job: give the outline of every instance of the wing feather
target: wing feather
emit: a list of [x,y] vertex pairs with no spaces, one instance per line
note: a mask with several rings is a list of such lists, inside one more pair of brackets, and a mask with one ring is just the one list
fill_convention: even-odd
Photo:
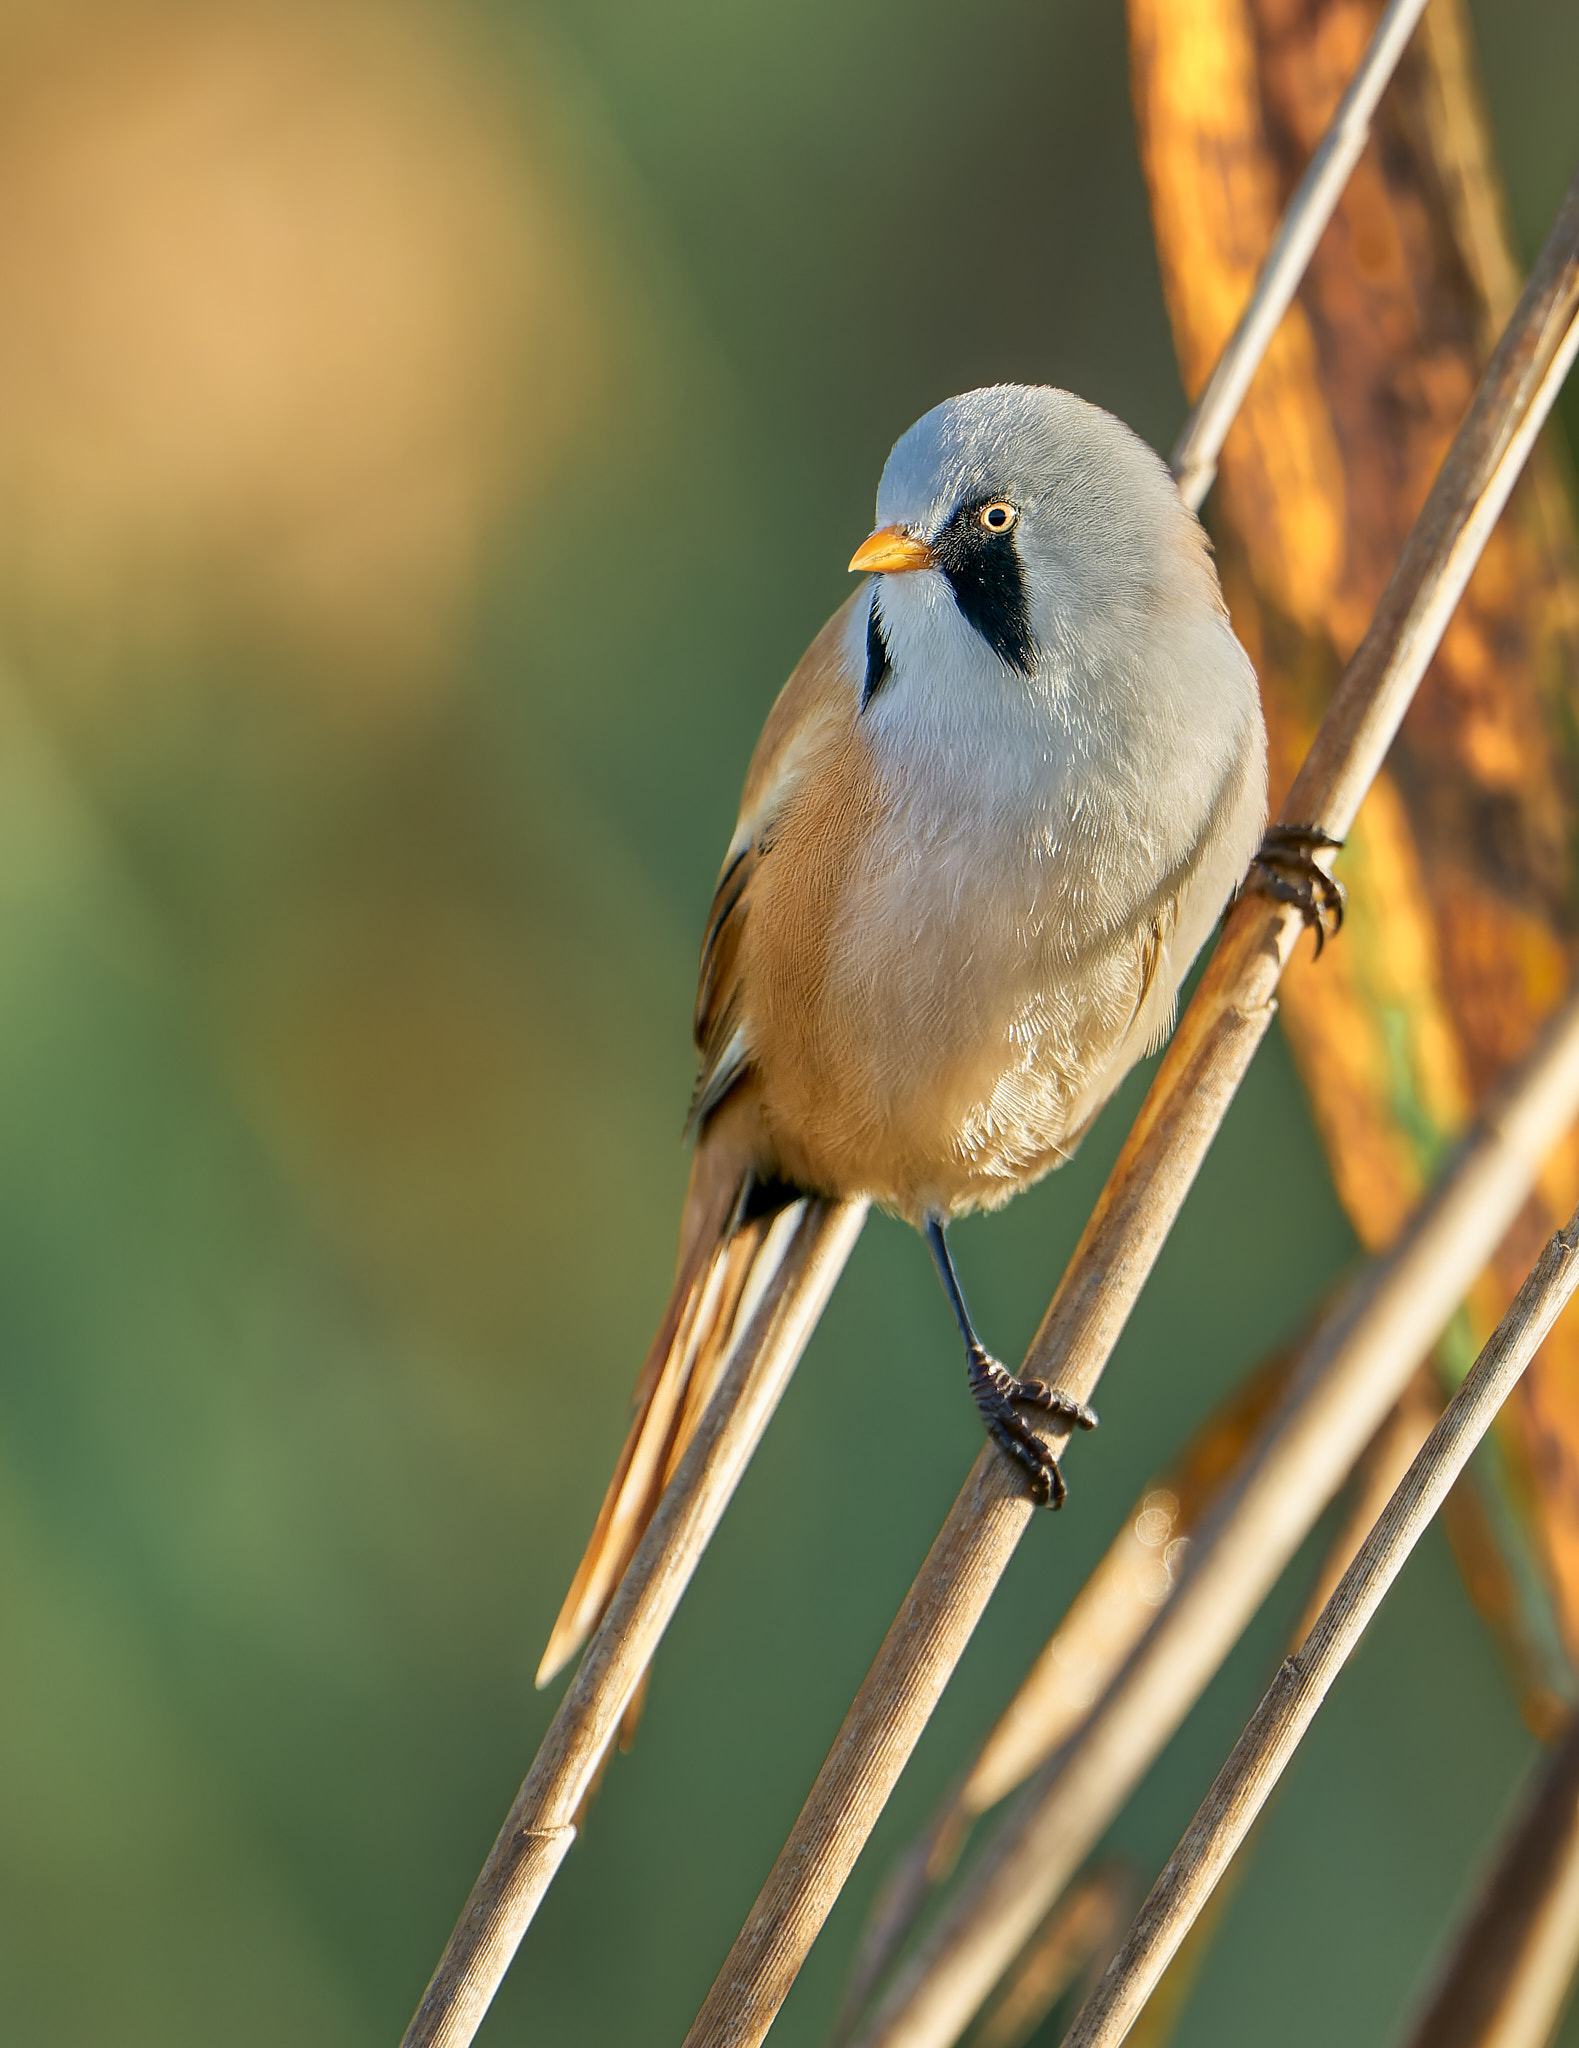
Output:
[[703,944],[693,1029],[700,1065],[687,1120],[687,1132],[699,1126],[746,1072],[750,1061],[748,1036],[740,1017],[740,954],[749,908],[750,884],[761,856],[754,841],[731,853],[717,886]]
[[694,1028],[700,1066],[686,1130],[698,1128],[750,1069],[753,1056],[751,1022],[743,1000],[747,935],[755,884],[772,853],[777,822],[804,772],[817,759],[830,723],[846,727],[858,712],[857,680],[844,653],[853,598],[824,627],[780,695],[764,728],[747,775],[739,818],[714,894],[702,946]]

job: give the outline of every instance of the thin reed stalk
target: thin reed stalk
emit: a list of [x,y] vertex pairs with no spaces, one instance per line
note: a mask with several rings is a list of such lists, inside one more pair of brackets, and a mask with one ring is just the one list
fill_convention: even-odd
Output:
[[1063,2048],[1117,2048],[1287,1766],[1332,1685],[1414,1548],[1579,1281],[1579,1217],[1578,1213],[1552,1238],[1298,1651],[1286,1660],[1140,1912],[1122,1949],[1067,2034]]
[[[688,2048],[735,2048],[764,2038],[1034,1511],[1009,1464],[989,1448],[978,1458],[841,1729],[798,1820],[687,2038]],[[1556,395],[1579,340],[1579,182],[1576,176],[1363,641],[1346,671],[1283,813],[1286,821],[1344,838]],[[1250,893],[1238,900],[1026,1359],[1024,1370],[1080,1400],[1088,1399],[1272,1015],[1275,986],[1303,928],[1298,911]],[[1048,1441],[1061,1449],[1068,1431],[1049,1430]]]
[[1174,1465],[1145,1489],[1108,1551],[1073,1599],[997,1725],[989,1732],[966,1775],[958,1796],[964,1814],[974,1819],[1004,1799],[1080,1729],[1176,1588],[1184,1565],[1217,1506],[1238,1478],[1291,1385],[1296,1359],[1283,1350],[1248,1375],[1221,1404]]
[[874,1902],[829,2039],[829,2048],[845,2048],[935,1893],[950,1877],[976,1820],[1007,1797],[1082,1729],[1177,1586],[1180,1558],[1186,1558],[1210,1511],[1251,1456],[1269,1416],[1288,1386],[1295,1359],[1281,1354],[1250,1375],[1211,1416],[1177,1461],[1142,1490],[1107,1551],[1074,1597],[1013,1697],[931,1819],[897,1860]]
[[1132,1912],[1137,1886],[1133,1869],[1126,1863],[1112,1861],[1088,1873],[1061,1899],[1017,1962],[1015,1971],[979,2030],[972,2048],[1021,2048],[1064,1994],[1083,1976],[1087,1990],[1100,1976],[1113,1956]]
[[1533,1786],[1502,1840],[1494,1864],[1400,2048],[1543,2048],[1555,2029],[1579,1961],[1579,1722],[1577,1718],[1535,1774]]
[[1560,1013],[1529,1060],[1503,1082],[1393,1250],[1364,1268],[1305,1345],[1284,1400],[1188,1553],[1177,1589],[1079,1735],[1040,1771],[1008,1813],[939,1920],[858,2036],[859,2048],[948,2048],[968,2024],[1039,1921],[1194,1704],[1394,1403],[1523,1205],[1544,1161],[1579,1115],[1579,1001],[1578,995]]
[[1214,482],[1220,451],[1274,333],[1285,315],[1369,137],[1372,115],[1425,8],[1426,0],[1392,0],[1290,202],[1258,277],[1252,297],[1182,430],[1170,460],[1182,496],[1192,510],[1198,509]]
[[[1323,1558],[1318,1583],[1289,1641],[1296,1648],[1354,1556],[1442,1410],[1417,1373],[1408,1391],[1386,1418],[1358,1465],[1350,1485],[1343,1519]],[[1225,1881],[1172,1960],[1138,2024],[1152,2048],[1160,2048],[1170,2035],[1233,1887]],[[1007,1987],[1024,1985],[1027,1973],[1024,1955],[1016,1960],[989,2010],[995,2015],[1010,1994]],[[1051,2008],[1052,2000],[1033,2017],[1027,1988],[1020,1993],[1019,2006],[1029,2021],[1027,2036]],[[1118,1945],[1117,1936],[1100,1966],[1104,1969]],[[975,2035],[977,2048],[983,2048],[981,2029]],[[1070,1891],[1081,1890],[1082,1879]]]
[[1357,1463],[1344,1498],[1342,1520],[1323,1557],[1319,1573],[1289,1639],[1291,1649],[1300,1646],[1348,1566],[1440,1416],[1442,1403],[1433,1372],[1427,1367],[1415,1372]]
[[575,1818],[586,1790],[617,1733],[622,1715],[772,1414],[865,1219],[865,1205],[810,1202],[786,1212],[774,1227],[784,1235],[784,1254],[610,1606],[590,1642],[404,2038],[404,2048],[460,2048],[472,2040],[529,1922],[575,1837]]
[[[1342,1524],[1326,1553],[1310,1600],[1291,1634],[1290,1647],[1298,1647],[1439,1417],[1442,1407],[1427,1372],[1421,1372],[1392,1411],[1358,1465],[1348,1490]],[[1169,1963],[1135,2029],[1136,2048],[1162,2048],[1170,2041],[1234,1894],[1234,1880],[1251,1859],[1243,1857],[1217,1892]]]

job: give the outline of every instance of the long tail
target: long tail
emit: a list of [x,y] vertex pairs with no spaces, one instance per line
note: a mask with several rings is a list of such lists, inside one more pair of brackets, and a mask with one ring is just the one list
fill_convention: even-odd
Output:
[[726,1143],[710,1142],[711,1132],[698,1145],[682,1224],[680,1261],[668,1308],[637,1381],[633,1398],[634,1418],[587,1546],[551,1634],[536,1679],[541,1687],[569,1662],[596,1627],[633,1555],[664,1491],[784,1254],[786,1233],[772,1229],[776,1212],[769,1206],[753,1214],[751,1172]]

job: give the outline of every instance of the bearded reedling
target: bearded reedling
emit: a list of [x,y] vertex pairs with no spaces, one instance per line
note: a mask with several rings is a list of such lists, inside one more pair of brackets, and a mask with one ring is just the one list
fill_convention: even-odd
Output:
[[[1266,818],[1266,742],[1255,675],[1230,626],[1205,535],[1158,457],[1109,413],[1056,388],[1001,385],[946,401],[902,436],[883,470],[874,530],[849,565],[869,578],[819,633],[775,704],[755,752],[703,942],[695,1029],[701,1064],[690,1119],[696,1142],[673,1295],[635,1390],[636,1416],[589,1545],[545,1652],[539,1684],[564,1665],[596,1624],[717,1381],[740,1310],[763,1286],[775,1215],[807,1195],[876,1201],[924,1234],[964,1340],[970,1389],[989,1435],[1022,1466],[1037,1502],[1061,1505],[1065,1482],[1026,1410],[1093,1427],[1095,1416],[1041,1381],[1017,1381],[979,1341],[954,1270],[945,1230],[962,1213],[998,1207],[1065,1159],[1124,1074],[1170,1030],[1179,984],[1259,847]],[[1320,836],[1293,832],[1269,842],[1256,884],[1298,898],[1321,929],[1338,911],[1332,883],[1310,860]]]

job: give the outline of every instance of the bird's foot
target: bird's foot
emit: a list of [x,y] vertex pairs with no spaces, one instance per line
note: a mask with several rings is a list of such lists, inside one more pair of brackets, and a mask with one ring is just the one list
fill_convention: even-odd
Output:
[[1343,843],[1315,826],[1277,825],[1270,827],[1243,886],[1245,892],[1261,893],[1296,907],[1315,938],[1315,957],[1319,957],[1328,936],[1335,936],[1342,925],[1346,898],[1343,886],[1318,863],[1318,854],[1337,850]]
[[1040,1379],[1021,1381],[978,1345],[968,1352],[969,1383],[988,1435],[1012,1459],[1019,1463],[1029,1474],[1032,1498],[1039,1505],[1061,1508],[1068,1494],[1057,1458],[1019,1411],[1026,1408],[1038,1410],[1061,1422],[1089,1430],[1097,1425],[1095,1411]]

